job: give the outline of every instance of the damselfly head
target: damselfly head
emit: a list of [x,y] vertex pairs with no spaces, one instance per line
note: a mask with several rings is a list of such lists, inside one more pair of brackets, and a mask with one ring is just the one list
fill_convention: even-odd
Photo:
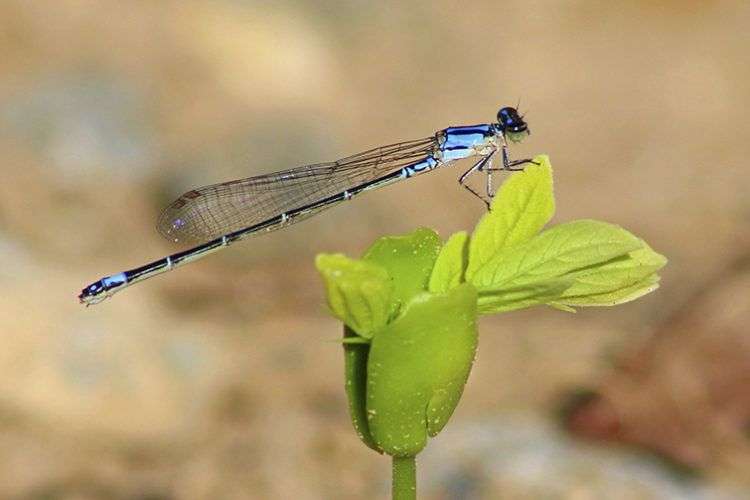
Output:
[[521,142],[530,132],[527,124],[515,108],[511,107],[503,107],[498,112],[497,116],[499,129],[510,142]]

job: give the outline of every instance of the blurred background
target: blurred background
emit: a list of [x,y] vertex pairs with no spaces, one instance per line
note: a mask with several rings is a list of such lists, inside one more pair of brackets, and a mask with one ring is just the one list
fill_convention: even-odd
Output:
[[289,229],[248,241],[191,266],[141,284],[94,308],[82,308],[75,297],[87,283],[177,251],[153,229],[160,209],[189,188],[340,157],[379,145],[424,137],[445,126],[491,122],[500,106],[520,104],[534,135],[513,150],[516,157],[548,153],[555,168],[557,211],[554,222],[591,217],[625,226],[670,259],[658,292],[614,309],[584,309],[575,315],[539,308],[482,319],[479,354],[464,397],[449,426],[421,455],[420,498],[433,499],[750,498],[750,271],[750,121],[750,4],[742,1],[525,1],[425,2],[184,0],[178,1],[0,0],[0,499],[367,499],[389,497],[390,462],[361,445],[349,423],[342,383],[340,325],[328,315],[313,260],[316,253],[340,251],[356,257],[377,237],[429,225],[445,235],[474,226],[484,205],[456,185],[460,165],[371,193]]

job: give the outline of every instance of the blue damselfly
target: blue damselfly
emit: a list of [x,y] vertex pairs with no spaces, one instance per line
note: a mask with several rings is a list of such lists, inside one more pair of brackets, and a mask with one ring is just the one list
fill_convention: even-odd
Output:
[[[518,142],[529,134],[528,126],[515,108],[505,107],[499,110],[496,123],[446,128],[427,138],[380,147],[332,162],[308,165],[273,173],[208,186],[186,192],[163,211],[158,222],[158,231],[169,240],[201,243],[194,247],[134,269],[105,277],[83,289],[79,296],[81,304],[92,305],[131,285],[201,258],[248,236],[271,231],[298,222],[361,193],[427,172],[465,158],[477,158],[476,162],[459,179],[459,183],[489,205],[493,196],[492,171],[517,170],[532,160],[510,160],[507,141]],[[486,174],[486,193],[480,194],[465,183],[470,174],[480,171]],[[493,169],[492,162],[497,152],[502,166]]]

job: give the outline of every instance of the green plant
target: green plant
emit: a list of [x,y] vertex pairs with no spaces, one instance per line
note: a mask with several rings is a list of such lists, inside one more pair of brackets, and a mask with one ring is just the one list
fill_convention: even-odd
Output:
[[457,405],[470,371],[477,346],[477,316],[543,305],[571,312],[580,306],[611,306],[633,300],[658,288],[658,271],[667,261],[636,236],[615,225],[592,220],[568,222],[542,230],[554,213],[551,165],[545,155],[535,158],[538,163],[510,176],[470,236],[465,232],[454,233],[444,244],[433,230],[423,228],[402,236],[388,236],[378,239],[359,260],[339,254],[320,254],[315,263],[324,280],[331,313],[345,324],[344,335],[346,389],[352,421],[362,441],[373,450],[393,456],[393,498],[407,499],[416,497],[414,457],[425,447],[428,438],[440,433]]

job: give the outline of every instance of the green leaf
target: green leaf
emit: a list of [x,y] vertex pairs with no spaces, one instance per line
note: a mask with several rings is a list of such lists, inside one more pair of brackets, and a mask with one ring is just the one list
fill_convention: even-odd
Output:
[[370,433],[379,447],[390,455],[403,456],[415,455],[425,446],[428,435],[434,436],[444,427],[458,403],[473,362],[477,344],[476,315],[477,292],[470,284],[463,284],[444,295],[436,295],[425,292],[415,297],[408,305],[402,315],[389,324],[374,337],[371,344],[368,364],[367,409]]
[[370,348],[370,344],[350,343],[347,340],[360,338],[352,330],[345,326],[344,331],[345,386],[350,416],[353,425],[357,434],[364,444],[381,454],[382,452],[369,431],[366,408],[367,372],[368,357]]
[[563,304],[555,302],[548,302],[547,305],[553,308],[563,312],[576,313],[577,311],[576,309],[570,306]]
[[340,341],[343,344],[348,344],[352,345],[357,344],[362,344],[369,345],[370,341],[369,339],[360,336],[355,334],[352,336],[346,337]]
[[555,208],[553,192],[552,173],[548,157],[542,154],[534,159],[541,165],[530,165],[522,171],[512,174],[502,186],[491,206],[491,211],[483,216],[472,234],[469,250],[469,260],[466,276],[469,281],[484,265],[504,249],[526,242],[539,232],[550,219],[554,213]]
[[420,228],[408,234],[400,236],[390,236],[379,238],[367,251],[363,259],[368,262],[374,263],[386,270],[393,282],[392,314],[412,299],[416,295],[426,290],[431,271],[441,247],[441,243],[438,234],[430,229]]
[[370,262],[350,259],[340,254],[319,254],[316,259],[316,266],[323,278],[326,286],[328,303],[332,314],[343,322],[362,337],[371,338],[374,332],[385,325],[389,317],[393,292],[393,284],[386,270],[374,263]]
[[616,258],[596,266],[572,273],[568,275],[575,279],[575,283],[565,291],[558,302],[569,305],[613,305],[632,300],[655,289],[658,285],[655,273],[665,265],[667,261],[665,257],[653,251],[645,242],[641,241],[642,247],[624,256]]
[[511,287],[480,292],[478,299],[478,309],[480,314],[487,314],[510,311],[548,303],[553,300],[559,299],[563,294],[574,282],[573,278],[564,277],[551,279],[537,283],[528,284],[517,287]]
[[566,297],[557,302],[548,304],[554,307],[563,306],[563,307],[582,306],[586,307],[609,306],[613,306],[632,301],[637,299],[659,288],[660,277],[654,274],[631,286],[599,294]]
[[574,271],[585,269],[624,255],[641,247],[640,240],[628,232],[617,226],[601,222],[588,220],[580,220],[556,226],[544,232],[525,244],[512,248],[507,248],[496,255],[470,280],[480,292],[490,290],[498,290],[524,286],[563,276]]
[[442,248],[438,256],[431,274],[428,289],[432,293],[444,293],[457,286],[463,281],[463,275],[466,268],[468,257],[468,235],[464,230],[453,234]]

